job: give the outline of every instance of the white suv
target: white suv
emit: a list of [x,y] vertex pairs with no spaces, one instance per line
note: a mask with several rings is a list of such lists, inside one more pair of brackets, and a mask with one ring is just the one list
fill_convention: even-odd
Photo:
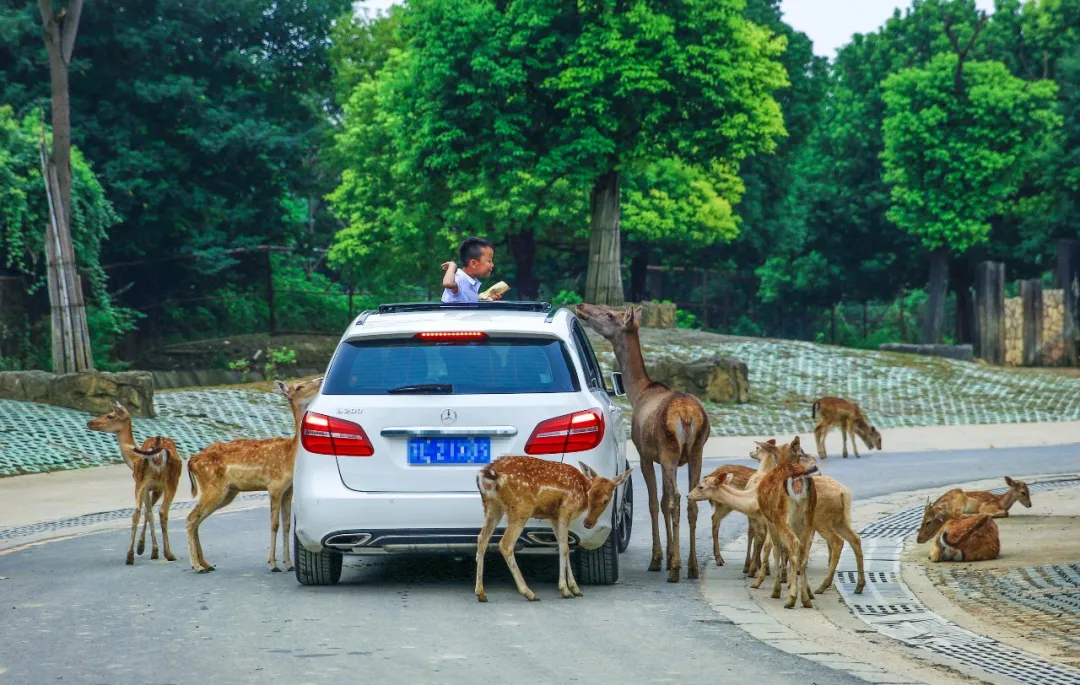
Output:
[[[344,333],[331,360],[319,393],[309,406],[302,422],[293,489],[295,572],[301,585],[327,585],[339,581],[343,554],[436,553],[474,554],[484,515],[475,477],[481,466],[504,454],[529,454],[576,465],[581,461],[610,479],[627,469],[622,411],[611,398],[623,394],[620,374],[612,374],[609,391],[584,328],[570,311],[535,302],[494,302],[471,304],[388,304],[359,315]],[[571,524],[569,538],[577,560],[576,578],[583,583],[612,584],[618,579],[618,555],[629,543],[632,521],[632,483],[628,478],[594,529],[585,529],[580,519]],[[518,541],[518,553],[558,553],[550,523],[532,519]],[[501,526],[492,537],[493,549],[504,530]]]

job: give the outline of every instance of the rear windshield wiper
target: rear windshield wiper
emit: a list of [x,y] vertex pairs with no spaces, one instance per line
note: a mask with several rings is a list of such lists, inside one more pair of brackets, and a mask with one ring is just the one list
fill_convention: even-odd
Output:
[[453,392],[453,385],[444,383],[428,383],[426,384],[413,384],[400,386],[387,391],[388,394],[429,393],[443,393],[448,394]]

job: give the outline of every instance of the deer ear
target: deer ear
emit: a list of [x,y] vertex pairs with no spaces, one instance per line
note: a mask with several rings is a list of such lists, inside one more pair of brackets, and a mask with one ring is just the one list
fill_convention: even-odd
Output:
[[278,391],[281,394],[288,399],[290,396],[290,392],[289,388],[287,384],[280,380],[275,380],[275,384]]
[[583,462],[579,461],[579,464],[584,475],[590,481],[594,480],[597,476],[597,473],[590,467]]
[[1005,482],[1011,487],[1016,483],[1009,477],[1008,476],[1004,477]]
[[775,446],[776,444],[776,440],[775,438],[767,441],[768,443],[769,444]]
[[616,487],[620,485],[627,480],[628,480],[632,472],[632,468],[629,468],[613,480]]
[[761,448],[775,455],[778,451],[778,448],[776,447],[775,440],[770,440],[769,442],[765,443],[755,441],[755,444]]
[[801,445],[799,436],[795,436],[790,444],[791,449],[796,450],[801,450]]

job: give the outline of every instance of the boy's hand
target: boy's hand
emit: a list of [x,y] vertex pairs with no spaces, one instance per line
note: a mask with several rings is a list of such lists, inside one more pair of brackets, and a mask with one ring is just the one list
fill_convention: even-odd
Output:
[[502,295],[501,293],[491,293],[489,296],[490,300],[495,301],[497,301],[501,299]]
[[446,270],[451,266],[454,266],[456,269],[456,263],[453,261],[448,261],[441,264],[441,268],[445,271]]
[[457,266],[455,262],[451,261],[447,261],[441,265],[442,269],[446,272],[442,280],[443,287],[450,290],[456,294],[458,291],[456,280],[456,276]]

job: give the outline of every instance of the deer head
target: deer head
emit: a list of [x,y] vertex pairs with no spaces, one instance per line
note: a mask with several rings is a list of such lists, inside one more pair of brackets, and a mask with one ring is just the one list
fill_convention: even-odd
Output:
[[101,432],[117,433],[129,426],[131,418],[127,409],[117,402],[114,402],[112,411],[89,421],[87,425],[88,429]]
[[940,505],[935,506],[931,504],[928,497],[927,503],[924,509],[924,513],[917,537],[917,542],[921,544],[927,542],[939,531],[949,518],[948,511],[944,506]]
[[771,450],[776,447],[776,439],[771,439],[764,443],[755,441],[756,448],[750,452],[749,456],[753,459],[760,462],[766,455],[774,454]]
[[1015,494],[1016,500],[1027,508],[1032,507],[1029,489],[1026,483],[1012,479],[1006,476],[1004,480],[1009,487]]
[[280,380],[275,380],[276,391],[292,404],[302,410],[309,404],[319,392],[324,376],[305,381],[303,380],[296,380],[287,384]]
[[710,500],[717,495],[718,490],[732,479],[732,474],[727,472],[721,472],[721,473],[704,477],[690,492],[687,496],[688,501],[695,501]]
[[588,505],[584,525],[586,529],[593,529],[599,517],[607,507],[613,495],[616,488],[628,479],[631,473],[630,468],[615,478],[610,479],[599,476],[594,470],[579,460],[579,465],[588,482],[588,489],[587,493]]
[[641,308],[629,306],[623,311],[601,306],[581,303],[577,305],[575,312],[591,328],[606,339],[611,340],[621,334],[633,332],[639,329],[641,318]]
[[130,449],[145,460],[153,470],[158,471],[163,470],[167,462],[168,456],[168,450],[163,448],[144,451],[132,445]]
[[857,421],[855,427],[856,432],[869,449],[873,449],[882,450],[882,438],[880,432],[872,425],[863,419]]

